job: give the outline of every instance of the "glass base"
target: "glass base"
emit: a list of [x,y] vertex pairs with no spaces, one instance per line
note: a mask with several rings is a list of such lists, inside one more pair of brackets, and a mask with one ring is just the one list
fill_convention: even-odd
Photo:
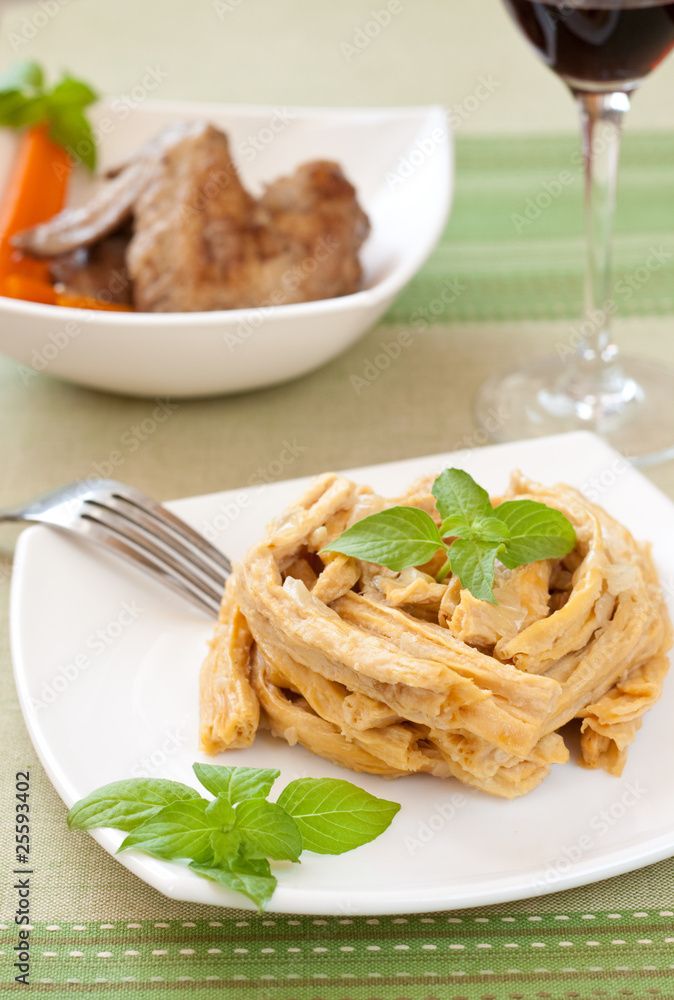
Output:
[[568,371],[570,366],[552,357],[494,375],[482,385],[477,397],[475,410],[477,422],[493,442],[503,442],[587,429],[597,433],[635,465],[644,466],[674,457],[674,371],[645,359],[621,356],[619,365],[607,366],[600,379]]

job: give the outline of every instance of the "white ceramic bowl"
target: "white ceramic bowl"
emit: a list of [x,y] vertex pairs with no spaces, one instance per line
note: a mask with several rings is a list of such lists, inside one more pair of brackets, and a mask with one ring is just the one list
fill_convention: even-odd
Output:
[[[97,104],[92,117],[100,127],[100,168],[116,163],[167,124],[180,118],[206,119],[227,130],[243,182],[253,192],[311,158],[335,159],[342,165],[372,223],[372,231],[361,252],[365,275],[363,290],[341,298],[255,309],[173,314],[95,312],[30,303],[0,297],[0,351],[30,368],[89,387],[139,396],[193,397],[241,391],[282,382],[313,370],[346,349],[381,317],[397,294],[424,262],[444,228],[453,189],[453,161],[444,110],[440,107],[361,109],[301,109],[148,101],[133,110],[112,101]],[[16,138],[5,129],[0,137],[0,190],[15,152]],[[77,170],[70,201],[81,201],[90,182]]]

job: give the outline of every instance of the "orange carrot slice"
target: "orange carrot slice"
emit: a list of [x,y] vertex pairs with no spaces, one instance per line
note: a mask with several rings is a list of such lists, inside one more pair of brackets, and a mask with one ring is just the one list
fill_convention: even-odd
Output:
[[12,247],[10,241],[11,237],[22,230],[47,220],[59,212],[64,207],[71,168],[71,160],[67,151],[52,141],[48,135],[48,125],[31,126],[19,139],[19,148],[6,189],[0,203],[0,276],[21,275],[48,283],[48,266],[46,262],[31,260]]
[[4,276],[0,275],[0,295],[16,299],[54,305],[57,304],[57,295],[54,288],[47,280],[23,273],[9,273]]
[[23,274],[12,273],[0,277],[0,295],[16,299],[66,307],[104,311],[133,312],[132,307],[124,304],[110,303],[86,296],[59,292],[47,281]]
[[74,295],[62,293],[55,293],[56,304],[60,306],[65,306],[76,308],[106,311],[133,312],[132,307],[124,304],[107,303],[97,299],[81,295]]

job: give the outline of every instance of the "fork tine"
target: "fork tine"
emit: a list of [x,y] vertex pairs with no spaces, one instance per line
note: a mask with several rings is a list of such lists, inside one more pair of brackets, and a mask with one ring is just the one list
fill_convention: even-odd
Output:
[[158,567],[161,572],[173,578],[177,578],[189,585],[190,589],[219,607],[225,582],[224,577],[220,579],[217,589],[205,576],[198,576],[190,565],[180,560],[179,554],[174,555],[164,547],[158,546],[153,538],[131,522],[106,506],[88,504],[80,516],[81,521],[93,522],[133,547],[138,552]]
[[228,558],[202,535],[193,529],[165,507],[136,489],[114,481],[109,481],[104,484],[109,487],[112,496],[116,499],[134,506],[147,515],[154,518],[185,542],[191,543],[205,556],[228,575],[232,573],[232,567]]
[[151,515],[142,507],[129,503],[123,503],[113,494],[109,499],[101,500],[90,497],[85,500],[85,509],[96,508],[106,511],[112,511],[134,529],[140,529],[148,534],[153,541],[166,548],[169,555],[178,554],[192,571],[203,575],[207,582],[215,584],[221,592],[224,585],[224,579],[227,573],[221,566],[216,567],[204,557],[202,552],[191,544],[187,545],[183,542],[182,537],[167,530],[164,521]]
[[202,610],[218,617],[220,600],[195,587],[182,575],[178,576],[169,571],[165,565],[155,562],[143,551],[107,526],[85,515],[81,521],[82,534],[124,556],[133,563],[138,563],[151,575],[157,578],[161,583],[198,606]]

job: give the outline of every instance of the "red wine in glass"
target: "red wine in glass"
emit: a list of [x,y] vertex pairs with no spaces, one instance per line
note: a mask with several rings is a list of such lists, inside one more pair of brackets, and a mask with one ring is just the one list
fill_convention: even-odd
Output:
[[511,15],[545,62],[575,89],[598,90],[631,90],[674,48],[674,3],[663,0],[635,0],[628,4],[607,0],[505,0]]
[[674,0],[503,0],[509,14],[542,60],[570,87],[578,106],[582,128],[587,242],[584,311],[569,352],[561,357],[540,358],[493,375],[480,389],[475,407],[478,423],[488,431],[494,409],[510,416],[491,438],[503,441],[583,429],[599,433],[637,465],[674,457],[674,373],[660,362],[622,354],[614,340],[611,327],[613,292],[610,264],[611,234],[621,129],[630,104],[630,94],[674,47]]

